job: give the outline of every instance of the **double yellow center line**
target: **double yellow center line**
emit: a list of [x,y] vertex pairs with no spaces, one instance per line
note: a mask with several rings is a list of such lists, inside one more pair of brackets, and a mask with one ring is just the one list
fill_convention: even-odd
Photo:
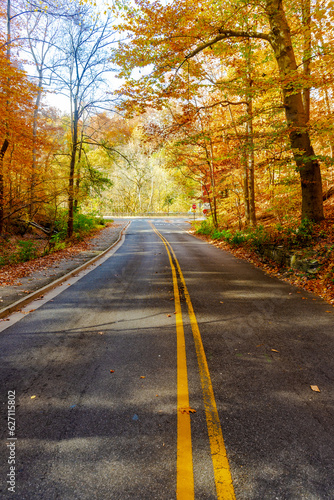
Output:
[[161,239],[165,246],[169,259],[172,272],[175,303],[177,339],[177,448],[177,500],[194,500],[194,484],[192,454],[191,430],[186,353],[185,340],[178,282],[179,280],[182,287],[187,306],[197,357],[205,410],[208,434],[209,438],[213,465],[217,498],[219,500],[236,500],[227,456],[209,371],[201,336],[189,293],[179,264],[173,249],[164,236],[150,223],[154,231]]

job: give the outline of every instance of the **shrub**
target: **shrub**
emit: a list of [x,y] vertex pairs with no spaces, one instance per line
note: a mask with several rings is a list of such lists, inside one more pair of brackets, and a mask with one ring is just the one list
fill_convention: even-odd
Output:
[[223,232],[219,231],[216,229],[215,228],[211,236],[213,240],[214,239],[223,239],[224,237],[224,236]]
[[305,244],[309,242],[312,238],[313,234],[313,229],[314,225],[312,221],[307,218],[304,218],[301,222],[300,226],[297,229],[295,233],[297,242],[301,244]]
[[105,226],[106,224],[106,222],[104,218],[102,217],[95,217],[95,224],[99,226]]
[[237,230],[235,234],[231,236],[230,240],[229,240],[231,244],[236,246],[242,244],[247,241],[247,236],[239,231],[238,232]]
[[261,249],[262,251],[264,245],[268,244],[270,241],[270,235],[261,224],[255,228],[250,230],[248,234],[248,238],[247,239],[251,246],[252,247],[257,251],[261,252]]
[[210,226],[206,220],[204,222],[203,220],[200,226],[196,231],[197,234],[210,235],[213,229],[213,228],[211,225]]
[[97,224],[96,225],[96,221],[95,216],[78,213],[77,212],[74,216],[73,223],[73,227],[74,233],[83,234],[85,234],[92,230]]
[[16,257],[16,260],[20,262],[25,262],[34,258],[37,257],[38,248],[34,242],[29,240],[27,241],[18,241],[17,247],[18,249]]

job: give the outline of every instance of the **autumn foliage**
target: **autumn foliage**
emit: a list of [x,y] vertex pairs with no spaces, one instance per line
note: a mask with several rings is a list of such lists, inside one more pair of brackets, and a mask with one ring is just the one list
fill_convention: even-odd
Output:
[[[193,176],[202,187],[210,186],[210,201],[215,212],[226,213],[226,197],[230,199],[229,208],[242,223],[255,225],[257,200],[267,197],[266,210],[280,218],[285,215],[281,205],[288,202],[287,213],[297,210],[301,216],[316,220],[323,219],[322,199],[332,184],[332,104],[333,80],[330,69],[333,59],[332,25],[333,7],[331,2],[313,3],[295,1],[286,5],[278,0],[268,0],[263,4],[250,4],[237,0],[226,2],[190,2],[186,1],[167,3],[137,0],[134,7],[126,6],[123,11],[123,22],[119,28],[129,36],[114,54],[114,59],[121,68],[120,76],[127,80],[119,92],[127,101],[123,105],[130,113],[141,112],[148,106],[158,110],[166,110],[155,131],[163,140],[173,144],[179,168],[187,175]],[[140,79],[136,68],[143,68]]]

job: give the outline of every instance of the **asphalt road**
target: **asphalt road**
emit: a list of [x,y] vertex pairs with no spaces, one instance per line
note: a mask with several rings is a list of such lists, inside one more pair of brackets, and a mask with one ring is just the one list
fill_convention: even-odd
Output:
[[[84,276],[63,286],[61,294],[51,293],[40,306],[31,304],[26,312],[0,324],[1,382],[1,403],[0,498],[81,500],[172,499],[200,499],[281,500],[334,498],[334,409],[333,405],[334,347],[333,309],[321,299],[266,275],[259,269],[187,234],[183,221],[152,220],[154,227],[146,220],[133,220],[123,241],[113,255]],[[232,475],[233,486],[220,485],[220,456],[226,452],[229,466],[222,464],[221,470]],[[198,339],[194,341],[194,320],[198,325],[206,360],[199,354]],[[182,418],[191,422],[191,442],[184,429]],[[208,417],[210,404],[217,407],[219,419]],[[179,404],[187,389],[188,411]],[[207,401],[210,383],[214,394],[214,404]],[[188,383],[183,387],[179,377],[186,371]],[[8,491],[10,478],[15,485],[15,493]],[[218,427],[222,432],[224,443],[217,438]],[[190,449],[191,456],[182,454],[184,448]],[[182,334],[186,342],[183,354],[182,348]],[[310,386],[317,386],[321,392],[313,391]]]

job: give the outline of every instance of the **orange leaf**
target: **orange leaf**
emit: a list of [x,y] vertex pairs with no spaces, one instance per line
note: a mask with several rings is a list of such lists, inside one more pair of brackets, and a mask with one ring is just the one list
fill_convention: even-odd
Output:
[[196,413],[196,410],[189,407],[185,407],[183,408],[179,408],[179,411],[184,414],[184,413],[188,414],[192,413]]

